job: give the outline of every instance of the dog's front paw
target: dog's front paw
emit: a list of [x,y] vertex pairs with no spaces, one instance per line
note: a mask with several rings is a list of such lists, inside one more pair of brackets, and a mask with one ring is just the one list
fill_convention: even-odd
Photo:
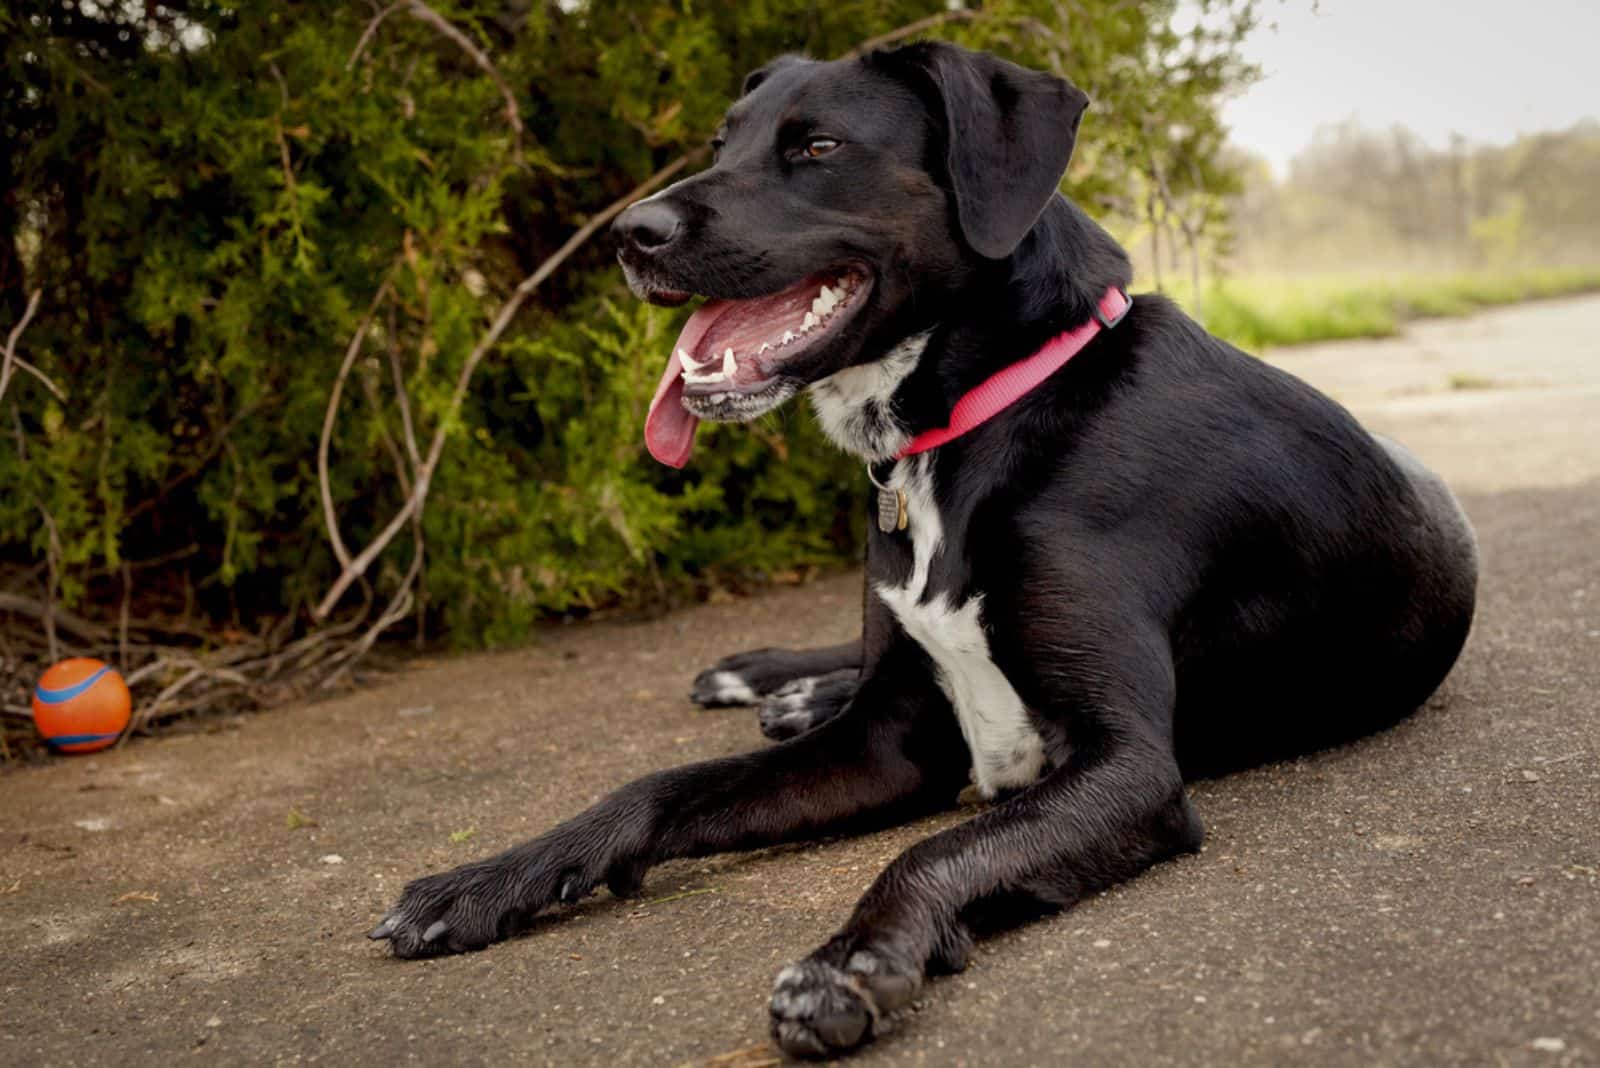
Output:
[[411,959],[480,949],[511,934],[545,903],[534,900],[522,876],[507,865],[482,861],[412,881],[404,889],[398,902],[369,934],[372,939],[387,939],[394,956]]
[[796,654],[789,650],[774,648],[761,648],[727,656],[698,674],[692,683],[690,695],[692,701],[705,707],[722,707],[752,704],[796,676]]
[[748,680],[738,670],[724,667],[726,660],[699,673],[691,685],[690,700],[706,708],[741,706],[757,703],[761,695]]
[[763,735],[773,740],[783,740],[807,731],[839,714],[850,702],[858,685],[859,673],[854,668],[826,675],[799,678],[785,684],[761,701],[758,711],[758,721]]
[[555,904],[576,904],[604,881],[618,897],[636,893],[646,865],[591,848],[587,850],[546,840],[533,842],[498,856],[413,881],[405,887],[399,900],[367,937],[388,942],[395,956],[408,959],[477,950],[519,932],[541,911]]
[[893,963],[888,955],[869,949],[856,949],[840,967],[826,959],[834,954],[826,947],[813,956],[784,968],[777,976],[769,1006],[772,1038],[787,1055],[814,1058],[837,1056],[857,1048],[885,1031],[886,1016],[910,1002],[922,980],[916,970]]

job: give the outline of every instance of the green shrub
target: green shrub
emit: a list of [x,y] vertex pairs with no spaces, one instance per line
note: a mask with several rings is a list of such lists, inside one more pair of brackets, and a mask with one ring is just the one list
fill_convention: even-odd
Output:
[[[691,468],[675,473],[649,462],[640,444],[644,411],[682,315],[640,306],[625,292],[603,240],[584,246],[523,307],[452,415],[453,384],[500,302],[587,218],[706,137],[746,71],[789,49],[824,56],[929,16],[929,31],[1043,66],[1059,62],[1100,101],[1071,183],[1087,199],[1130,186],[1152,154],[1202,161],[1170,168],[1220,189],[1218,95],[1246,75],[1235,56],[1249,5],[1184,37],[1168,29],[1176,0],[991,1],[976,18],[940,0],[766,0],[744,4],[603,0],[580,4],[441,2],[431,8],[494,61],[522,120],[515,134],[501,89],[462,48],[408,8],[294,3],[152,5],[17,0],[0,13],[0,331],[16,321],[34,288],[45,296],[21,350],[69,393],[63,404],[28,376],[14,380],[0,410],[0,586],[42,594],[54,582],[65,602],[98,619],[114,619],[127,570],[137,616],[256,630],[315,606],[340,570],[323,521],[317,462],[319,434],[342,356],[375,293],[392,286],[353,364],[333,426],[328,481],[343,542],[358,552],[387,524],[408,494],[407,420],[423,449],[442,425],[446,442],[420,527],[425,549],[420,619],[460,643],[511,641],[538,618],[607,606],[651,604],[802,563],[849,559],[860,549],[862,473],[823,442],[799,405],[752,428],[706,428]],[[413,549],[409,531],[380,556],[366,577],[378,602],[400,587]]]

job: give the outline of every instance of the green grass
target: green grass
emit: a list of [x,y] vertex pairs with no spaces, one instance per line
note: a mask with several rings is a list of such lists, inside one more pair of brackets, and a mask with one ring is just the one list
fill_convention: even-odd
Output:
[[[1392,277],[1333,275],[1302,277],[1248,276],[1230,279],[1207,288],[1198,311],[1208,330],[1250,351],[1319,341],[1393,336],[1407,321],[1427,317],[1461,316],[1489,307],[1600,290],[1599,267],[1452,274],[1400,275]],[[1191,291],[1179,286],[1170,293],[1192,312],[1196,309]]]

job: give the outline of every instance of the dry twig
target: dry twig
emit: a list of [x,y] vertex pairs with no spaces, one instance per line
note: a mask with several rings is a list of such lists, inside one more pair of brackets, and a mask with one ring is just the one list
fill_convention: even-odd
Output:
[[977,10],[955,9],[927,16],[862,42],[843,54],[842,58],[856,57],[916,35],[941,25],[955,21],[968,22],[977,20],[983,13]]
[[347,569],[351,566],[351,558],[340,534],[330,483],[328,457],[331,438],[344,385],[360,351],[375,314],[390,290],[393,272],[392,266],[384,279],[350,341],[332,388],[323,423],[317,458],[318,477],[325,521],[331,545],[341,566]]
[[19,369],[35,378],[59,400],[65,402],[67,396],[52,380],[34,365],[16,355],[17,344],[36,312],[42,297],[42,290],[35,290],[28,301],[23,314],[9,333],[5,347],[0,357],[0,397],[3,397],[10,382]]

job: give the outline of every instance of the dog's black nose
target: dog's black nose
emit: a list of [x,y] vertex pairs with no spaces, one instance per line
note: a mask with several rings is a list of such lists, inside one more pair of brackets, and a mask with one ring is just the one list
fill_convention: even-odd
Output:
[[680,234],[683,228],[683,217],[669,204],[653,201],[645,201],[631,206],[620,215],[613,225],[613,231],[620,240],[643,251],[655,251],[673,242]]

